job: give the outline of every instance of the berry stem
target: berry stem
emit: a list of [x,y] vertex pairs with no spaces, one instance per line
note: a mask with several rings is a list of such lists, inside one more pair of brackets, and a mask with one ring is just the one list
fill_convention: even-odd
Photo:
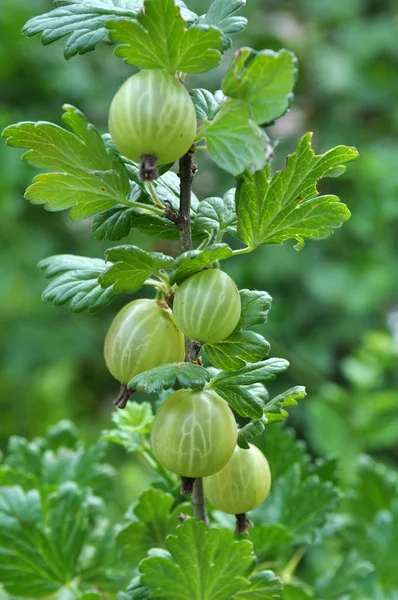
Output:
[[209,526],[209,522],[206,507],[206,501],[203,486],[203,482],[202,478],[196,478],[193,487],[192,500],[194,516],[198,521],[204,521]]

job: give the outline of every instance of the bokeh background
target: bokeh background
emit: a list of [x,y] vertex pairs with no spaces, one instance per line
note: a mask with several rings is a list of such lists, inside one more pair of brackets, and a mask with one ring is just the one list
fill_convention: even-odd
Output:
[[[277,142],[277,167],[283,166],[286,154],[294,149],[301,134],[313,130],[316,150],[322,152],[337,144],[356,145],[361,159],[350,165],[345,177],[323,181],[322,190],[339,195],[352,211],[352,219],[326,241],[310,242],[298,253],[289,242],[281,247],[267,247],[225,264],[239,286],[267,290],[275,300],[264,333],[272,345],[272,355],[288,358],[292,366],[280,385],[306,385],[310,394],[301,408],[293,410],[290,421],[315,455],[334,454],[339,457],[343,477],[349,477],[359,453],[367,451],[393,466],[398,464],[398,40],[398,6],[395,0],[249,0],[244,13],[249,19],[248,29],[235,40],[235,48],[246,44],[256,49],[288,47],[299,57],[299,77],[293,109],[268,131]],[[67,417],[78,423],[86,439],[95,439],[103,427],[108,427],[117,384],[106,371],[102,355],[104,335],[117,309],[130,298],[122,298],[97,315],[71,315],[68,310],[41,303],[40,296],[46,282],[36,267],[38,261],[52,254],[69,253],[98,257],[111,244],[94,241],[88,221],[71,224],[66,213],[50,213],[23,200],[23,193],[36,171],[20,161],[20,153],[0,143],[0,447],[13,433],[29,437],[43,434],[49,425]],[[25,39],[19,31],[28,18],[52,8],[51,0],[13,0],[0,5],[0,127],[23,120],[47,120],[59,123],[64,102],[78,106],[103,133],[112,96],[131,71],[105,45],[92,53],[64,61],[63,42],[44,48],[38,38]],[[222,194],[233,185],[233,180],[201,156],[194,190],[200,198]],[[215,91],[228,64],[228,56],[221,67],[202,78],[189,77],[188,86],[208,85]],[[174,252],[170,242],[152,241],[133,230],[127,242],[166,252]],[[146,477],[139,471],[134,471],[136,485],[129,489],[132,496],[139,492]],[[208,1],[193,0],[188,4],[195,12],[205,12]],[[131,478],[131,468],[120,453],[113,459],[120,462]]]

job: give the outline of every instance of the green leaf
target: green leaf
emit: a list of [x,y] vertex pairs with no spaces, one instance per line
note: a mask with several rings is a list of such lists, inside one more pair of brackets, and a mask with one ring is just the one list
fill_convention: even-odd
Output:
[[297,59],[292,53],[284,49],[277,52],[266,50],[257,52],[249,48],[241,48],[236,54],[224,80],[223,91],[226,96],[246,101],[250,107],[253,121],[259,125],[270,123],[285,113],[291,104],[293,88],[296,80],[296,73]]
[[295,584],[287,584],[289,585],[284,585],[283,590],[283,600],[315,600],[310,590],[306,589],[299,585]]
[[245,330],[259,325],[263,325],[267,320],[268,313],[271,307],[272,299],[268,293],[263,291],[251,290],[243,289],[245,290],[240,290],[241,304],[241,316],[236,329]]
[[225,97],[221,90],[216,91],[214,94],[206,89],[198,88],[190,91],[190,95],[195,107],[197,118],[200,121],[211,121],[216,115],[219,112],[221,105],[225,99]]
[[264,359],[268,354],[270,350],[270,345],[261,334],[250,331],[242,331],[236,330],[227,338],[221,342],[212,344],[205,344],[203,348],[205,354],[209,361],[217,368],[227,371],[232,371],[244,367],[246,363],[252,363]]
[[144,558],[152,547],[165,548],[165,540],[168,535],[175,532],[176,528],[180,523],[179,518],[180,513],[191,515],[192,509],[190,503],[175,505],[175,500],[173,496],[160,490],[151,488],[143,493],[133,509],[133,515],[136,520],[128,524],[120,530],[117,540],[127,561],[132,565],[136,565]]
[[115,443],[123,446],[127,452],[136,452],[141,446],[142,437],[149,434],[154,420],[153,412],[150,404],[147,402],[138,403],[130,401],[123,411],[119,410],[113,412],[112,416],[112,420],[116,427],[116,429],[102,431],[101,439]]
[[[66,60],[77,54],[83,54],[94,49],[97,43],[101,42],[110,43],[108,32],[105,26],[106,22],[115,18],[134,18],[142,5],[142,0],[84,0],[53,0],[55,8],[49,12],[30,19],[23,28],[25,35],[32,36],[41,33],[41,40],[44,45],[50,44],[64,37],[69,36],[66,42],[64,53]],[[192,20],[196,18],[196,14],[187,9],[185,4],[180,0],[176,0],[176,4],[180,7],[182,17],[187,20]]]
[[214,119],[209,122],[203,121],[197,137],[198,140],[205,138],[210,156],[218,166],[235,176],[241,175],[245,170],[256,171],[263,169],[266,163],[266,153],[267,139],[264,133],[251,119],[249,108],[245,102],[231,99],[224,102]]
[[305,387],[301,386],[296,386],[275,397],[266,403],[264,410],[266,416],[269,422],[273,422],[282,420],[288,416],[288,413],[283,408],[297,406],[297,400],[305,398],[307,394]]
[[344,557],[336,568],[327,573],[316,582],[317,597],[322,598],[322,600],[338,600],[349,597],[349,594],[358,588],[362,579],[368,576],[374,569],[373,565],[369,562],[362,560],[355,551],[351,551],[348,555]]
[[101,212],[94,217],[92,228],[93,233],[96,239],[101,240],[107,239],[113,241],[117,241],[125,237],[129,234],[133,224],[134,210],[123,205],[119,205],[115,207]]
[[233,385],[228,385],[228,380],[218,383],[211,382],[211,387],[225,400],[226,400],[234,411],[241,416],[256,419],[263,417],[264,405],[261,399],[250,392],[247,388],[232,384]]
[[171,278],[171,283],[179,285],[186,279],[198,272],[204,269],[213,268],[213,263],[223,259],[226,259],[232,256],[232,249],[226,244],[216,244],[209,246],[204,250],[194,250],[183,253],[175,260],[176,270]]
[[272,358],[264,361],[246,365],[245,367],[232,373],[220,373],[212,380],[212,384],[223,385],[223,384],[241,386],[247,386],[261,382],[274,380],[276,375],[283,372],[288,368],[289,364],[285,359],[276,358]]
[[303,472],[307,473],[310,459],[303,441],[296,439],[295,431],[287,427],[283,427],[276,425],[266,429],[264,434],[254,440],[254,444],[259,447],[272,466],[272,478],[274,483],[289,471],[295,463],[299,464]]
[[110,30],[109,35],[111,41],[118,44],[115,50],[115,55],[124,59],[126,63],[144,69],[165,69],[171,73],[179,71],[186,73],[202,73],[216,67],[221,59],[222,36],[220,31],[214,27],[193,25],[187,28],[178,8],[172,0],[145,0],[143,11],[139,13],[136,20],[131,20],[120,19],[107,22],[106,27]]
[[255,554],[259,563],[275,559],[275,556],[282,554],[291,544],[294,540],[293,534],[284,526],[279,524],[259,524],[249,530],[249,538],[253,544]]
[[235,207],[235,189],[231,189],[225,194],[223,198],[214,197],[208,198],[200,202],[193,225],[194,230],[201,230],[214,232],[220,239],[224,233],[236,234],[237,217]]
[[378,512],[384,510],[391,510],[394,499],[398,496],[398,475],[396,471],[379,462],[377,462],[368,455],[361,455],[358,460],[356,479],[354,486],[346,500],[349,506],[351,518],[359,523],[360,528],[363,522],[371,522]]
[[0,493],[0,551],[2,558],[0,562],[0,579],[6,590],[13,595],[25,597],[42,597],[54,593],[72,580],[76,574],[78,558],[82,550],[88,524],[88,507],[85,503],[85,494],[72,483],[65,483],[58,492],[49,497],[48,507],[44,510],[38,491],[34,490],[24,493],[19,487],[1,488]]
[[247,26],[247,20],[245,17],[237,16],[235,13],[246,4],[246,0],[213,0],[206,14],[199,17],[195,22],[195,24],[203,24],[216,27],[222,31],[223,37],[223,48],[227,49],[231,46],[232,42],[230,35],[241,31]]
[[247,572],[253,561],[251,544],[248,540],[233,541],[233,535],[230,531],[221,529],[207,529],[205,524],[194,519],[187,519],[177,530],[176,535],[169,536],[166,541],[168,553],[161,556],[152,556],[142,561],[139,566],[142,584],[152,589],[151,597],[160,600],[224,600],[230,600],[240,591],[248,588],[249,583],[246,577]]
[[242,448],[249,449],[249,443],[256,437],[260,436],[264,432],[267,422],[267,417],[263,417],[260,419],[251,421],[239,430],[238,437],[238,445]]
[[83,219],[120,204],[128,204],[130,185],[126,170],[119,156],[109,151],[96,129],[90,124],[82,113],[72,106],[64,105],[63,121],[71,131],[54,124],[46,122],[24,122],[7,127],[3,132],[9,146],[28,149],[22,158],[30,165],[52,171],[35,177],[34,182],[26,191],[25,197],[34,204],[45,204],[45,208],[50,211],[58,211],[72,208],[70,216],[72,220]]
[[327,520],[340,498],[340,492],[329,482],[321,481],[318,476],[305,474],[299,464],[295,463],[289,471],[274,483],[266,503],[251,513],[251,517],[255,523],[282,524],[293,534],[295,543],[304,544],[319,543],[326,531]]
[[174,363],[160,366],[135,376],[128,384],[129,388],[147,392],[148,393],[158,392],[163,389],[167,389],[172,388],[177,381],[183,388],[190,388],[192,389],[203,388],[210,379],[210,375],[206,369],[199,365],[187,363]]
[[[102,493],[114,476],[114,470],[108,465],[103,463],[107,444],[101,443],[94,444],[86,448],[80,444],[74,449],[61,446],[53,450],[48,447],[52,440],[36,439],[30,442],[18,436],[12,436],[9,441],[4,465],[16,476],[20,475],[21,481],[20,485],[25,489],[57,487],[68,481],[73,481],[81,488],[91,488],[97,493]],[[21,478],[25,476],[25,482]]]
[[171,269],[174,265],[174,259],[161,253],[153,252],[148,252],[136,246],[117,246],[106,251],[106,259],[113,262],[112,266],[102,273],[98,280],[103,288],[111,288],[115,294],[124,292],[133,293],[142,287],[147,279],[153,274],[157,275],[164,269]]
[[358,154],[355,148],[339,146],[322,155],[315,155],[311,147],[312,134],[308,133],[301,139],[294,154],[289,157],[285,169],[276,173],[271,178],[269,166],[263,171],[252,174],[246,171],[239,179],[236,194],[236,202],[238,217],[238,236],[252,249],[261,244],[280,244],[289,239],[297,239],[297,249],[303,248],[305,239],[321,239],[331,234],[333,229],[342,225],[350,216],[348,209],[336,196],[319,196],[316,185],[318,181],[327,176],[340,176],[345,170],[343,164],[356,158]]
[[58,306],[69,304],[69,311],[77,313],[87,311],[91,313],[101,310],[109,304],[115,296],[111,288],[104,290],[99,283],[98,279],[107,268],[106,261],[71,255],[55,255],[39,262],[38,268],[42,270],[47,278],[52,280],[43,293],[42,300]]
[[268,571],[261,571],[251,576],[250,581],[250,588],[240,592],[233,597],[234,600],[242,599],[253,600],[280,600],[282,597],[282,589],[283,589],[281,581],[272,571],[266,570]]

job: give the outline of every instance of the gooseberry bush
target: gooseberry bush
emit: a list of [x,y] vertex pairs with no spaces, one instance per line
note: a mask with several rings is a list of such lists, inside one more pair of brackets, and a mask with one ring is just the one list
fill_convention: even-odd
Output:
[[[1,470],[0,519],[0,580],[10,597],[194,599],[198,600],[344,598],[373,567],[352,552],[346,562],[332,566],[308,585],[293,575],[308,548],[334,536],[344,526],[334,514],[339,497],[334,462],[313,462],[289,429],[280,428],[288,413],[306,393],[303,386],[275,392],[271,382],[289,367],[286,359],[271,357],[268,341],[253,329],[266,323],[272,299],[265,291],[239,289],[221,267],[224,261],[294,239],[299,250],[306,242],[325,238],[350,217],[349,209],[333,194],[320,195],[316,186],[321,179],[343,175],[346,163],[357,157],[357,150],[342,145],[316,156],[309,133],[303,136],[282,170],[273,172],[274,144],[266,129],[290,109],[298,61],[290,51],[258,51],[245,47],[229,54],[220,91],[189,87],[189,75],[199,76],[219,66],[235,35],[245,27],[246,19],[238,14],[245,0],[214,0],[204,15],[197,16],[181,0],[55,0],[52,12],[32,18],[23,29],[28,36],[40,34],[44,45],[66,37],[65,58],[92,51],[100,42],[114,46],[114,54],[136,70],[115,93],[109,112],[109,134],[101,135],[77,107],[64,105],[63,126],[44,121],[17,123],[2,132],[8,145],[26,150],[23,160],[45,172],[36,176],[25,197],[51,211],[69,210],[71,221],[91,218],[94,237],[116,243],[140,231],[156,239],[180,240],[180,253],[167,255],[130,244],[108,247],[104,259],[67,255],[47,257],[38,266],[50,281],[42,299],[57,305],[68,305],[71,312],[97,312],[109,305],[117,295],[140,292],[147,297],[129,301],[115,316],[105,340],[105,363],[120,387],[115,393],[114,429],[103,432],[99,443],[85,449],[73,425],[65,422],[51,428],[46,439],[27,441],[13,437]],[[110,481],[116,474],[103,461],[105,447],[111,441],[142,457],[154,471],[154,483],[127,513],[124,522],[115,526],[107,508]],[[195,156],[203,152],[236,180],[236,185],[223,196],[198,199],[192,190],[196,173]],[[147,402],[135,401],[136,391],[149,393]]]

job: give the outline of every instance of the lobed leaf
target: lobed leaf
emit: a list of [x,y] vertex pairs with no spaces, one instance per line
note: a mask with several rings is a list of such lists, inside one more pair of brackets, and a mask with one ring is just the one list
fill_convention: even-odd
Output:
[[264,415],[261,419],[253,420],[240,429],[238,435],[238,446],[245,449],[249,449],[249,443],[255,438],[261,435],[265,430],[267,419]]
[[204,269],[213,268],[213,264],[219,260],[226,259],[232,256],[232,249],[226,244],[216,244],[209,246],[204,250],[193,250],[183,253],[175,259],[176,269],[171,278],[170,283],[180,285],[186,279],[198,272],[202,271]]
[[139,247],[135,246],[120,246],[109,249],[106,253],[106,259],[114,263],[107,270],[102,273],[98,280],[101,286],[106,289],[111,289],[115,294],[123,292],[133,293],[142,287],[147,279],[153,274],[157,275],[164,269],[171,269],[174,264],[174,259],[161,253],[153,252],[147,252]]
[[214,27],[191,25],[188,29],[180,13],[180,9],[173,0],[145,0],[143,10],[138,14],[136,19],[120,19],[107,22],[106,26],[109,30],[109,36],[112,42],[118,44],[115,50],[115,54],[124,59],[126,63],[144,69],[164,69],[172,73],[180,72],[189,73],[201,73],[209,70],[217,66],[221,59],[222,36],[220,31]]
[[25,197],[34,204],[44,204],[47,210],[56,211],[71,209],[70,216],[72,220],[83,219],[120,204],[128,204],[130,185],[126,170],[120,157],[108,149],[98,132],[78,109],[65,104],[63,120],[71,131],[47,122],[24,122],[7,127],[2,134],[6,139],[7,145],[28,150],[22,158],[30,165],[54,172],[41,174],[34,178],[34,183],[27,189]]
[[171,389],[177,381],[183,388],[189,388],[194,389],[203,388],[210,379],[210,375],[206,369],[200,365],[187,363],[173,363],[171,364],[163,365],[137,375],[129,382],[128,387],[134,389],[147,392],[147,393],[158,392],[163,389]]
[[189,598],[193,600],[204,598],[208,600],[230,600],[239,592],[248,588],[250,584],[247,575],[248,570],[252,564],[253,559],[251,554],[252,546],[248,540],[234,541],[232,532],[224,529],[207,529],[205,524],[194,519],[188,519],[177,528],[176,535],[170,535],[166,540],[167,553],[147,558],[140,563],[141,583],[151,589],[151,597],[163,600],[185,600]]
[[297,406],[297,400],[305,398],[307,394],[305,387],[301,386],[296,386],[288,390],[273,398],[268,402],[266,404],[264,409],[266,417],[270,423],[285,419],[288,415],[284,408]]
[[[142,0],[84,0],[53,0],[55,8],[49,12],[32,18],[24,25],[23,32],[30,37],[41,33],[41,40],[44,45],[50,44],[64,37],[68,36],[65,46],[64,55],[67,60],[77,54],[83,54],[94,49],[99,42],[111,43],[105,24],[111,19],[120,18],[134,18],[142,6]],[[193,20],[198,16],[188,9],[183,1],[176,0],[176,4],[180,7],[182,17],[187,20]]]
[[203,348],[205,354],[209,361],[217,368],[226,371],[234,371],[245,366],[246,363],[252,363],[264,359],[268,354],[270,350],[270,345],[261,334],[250,331],[243,331],[235,330],[230,336],[221,342],[210,344],[205,344]]
[[248,386],[260,382],[273,380],[277,374],[283,372],[288,368],[289,364],[285,359],[275,358],[271,358],[263,361],[247,365],[241,369],[232,373],[220,373],[212,380],[212,384],[222,385],[224,383],[237,386]]
[[79,313],[85,311],[92,313],[103,309],[113,300],[114,294],[112,288],[103,289],[99,282],[99,278],[107,268],[105,261],[72,255],[56,255],[43,260],[38,264],[38,268],[42,270],[47,278],[53,279],[43,293],[42,300],[52,303],[57,306],[68,304],[71,312]]
[[130,564],[135,565],[147,556],[148,551],[152,548],[166,548],[165,542],[168,535],[174,533],[180,523],[178,515],[182,512],[188,515],[192,513],[191,505],[187,503],[175,505],[175,498],[170,494],[156,489],[150,488],[143,493],[134,507],[131,516],[135,519],[123,527],[118,533],[117,541],[122,550],[124,556]]
[[233,600],[245,599],[250,600],[281,600],[283,587],[281,580],[272,571],[266,570],[258,572],[251,576],[249,588],[241,591],[234,596],[233,595]]
[[221,90],[219,90],[213,94],[209,90],[202,88],[190,90],[190,94],[195,107],[197,118],[200,121],[211,121],[216,115],[219,112],[221,105],[225,99],[225,97]]
[[236,329],[243,330],[249,329],[256,326],[263,325],[267,320],[268,313],[271,307],[272,299],[268,293],[263,291],[251,290],[243,289],[245,290],[240,290],[241,304],[241,316]]
[[358,588],[362,580],[370,574],[375,569],[370,562],[362,560],[358,555],[356,551],[351,551],[343,559],[337,567],[326,573],[316,582],[316,591],[318,596],[324,600],[338,600],[349,597],[349,594]]
[[318,196],[317,182],[325,177],[340,176],[345,170],[343,164],[356,158],[358,154],[355,148],[339,146],[322,155],[316,155],[311,147],[312,134],[308,133],[300,140],[295,153],[288,158],[286,169],[276,173],[271,177],[269,168],[255,173],[245,172],[239,179],[236,194],[236,202],[238,217],[238,236],[252,249],[261,244],[281,244],[288,239],[296,239],[298,249],[303,247],[306,239],[318,239],[326,237],[331,234],[334,228],[339,227],[351,216],[348,208],[335,196]]
[[118,410],[113,412],[112,419],[116,429],[104,430],[101,435],[101,439],[115,443],[123,446],[127,452],[134,452],[138,450],[142,447],[141,441],[144,436],[149,434],[154,420],[154,415],[151,406],[148,402],[143,402],[139,404],[131,400],[127,405],[124,410]]
[[201,24],[217,27],[223,33],[223,49],[226,50],[232,45],[232,41],[230,35],[241,31],[247,26],[247,20],[245,17],[237,16],[235,13],[239,11],[246,4],[246,0],[213,0],[206,14],[199,17],[195,22],[196,25]]
[[208,152],[215,163],[221,168],[238,177],[247,169],[251,171],[257,171],[264,168],[267,160],[267,143],[268,139],[263,131],[251,120],[250,109],[244,101],[230,99],[224,102],[216,116],[209,122],[203,121],[197,137],[198,141],[203,138],[207,141]]
[[292,92],[296,79],[297,59],[292,53],[284,49],[277,52],[266,50],[257,52],[249,48],[241,48],[236,54],[223,82],[223,91],[226,96],[243,100],[249,105],[253,121],[259,125],[263,125],[271,122],[284,114],[290,106],[292,99]]
[[237,216],[235,206],[235,189],[231,189],[225,194],[223,198],[211,197],[201,201],[199,204],[193,226],[193,230],[200,230],[212,232],[221,238],[226,232],[236,236]]

